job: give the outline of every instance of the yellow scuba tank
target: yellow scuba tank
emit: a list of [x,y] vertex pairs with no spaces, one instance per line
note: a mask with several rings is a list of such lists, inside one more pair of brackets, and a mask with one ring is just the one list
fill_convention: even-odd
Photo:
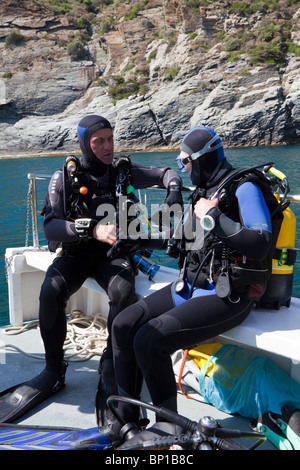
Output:
[[[288,206],[283,212],[283,218],[272,261],[272,273],[265,292],[259,303],[262,307],[279,309],[282,306],[289,307],[292,295],[293,281],[293,269],[296,259],[295,241],[296,235],[296,216]],[[286,180],[285,175],[277,170],[273,167],[270,172],[281,180]],[[276,193],[275,195],[278,201],[280,201],[280,196]]]

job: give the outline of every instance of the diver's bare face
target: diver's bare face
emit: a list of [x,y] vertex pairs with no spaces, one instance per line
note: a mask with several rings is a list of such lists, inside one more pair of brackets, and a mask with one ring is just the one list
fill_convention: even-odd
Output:
[[114,145],[113,134],[112,129],[107,128],[105,129],[101,129],[92,134],[90,141],[90,145],[91,149],[99,160],[103,163],[107,165],[111,164],[113,160],[114,149]]
[[[189,162],[183,166],[185,167],[183,171],[187,171],[189,174],[190,175],[191,175],[192,169],[192,162]],[[189,157],[189,154],[186,152],[182,150],[181,150],[180,154],[180,158],[183,159]]]

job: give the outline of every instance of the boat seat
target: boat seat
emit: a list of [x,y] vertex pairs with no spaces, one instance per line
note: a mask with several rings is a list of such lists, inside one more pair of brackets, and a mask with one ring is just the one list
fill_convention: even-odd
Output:
[[[278,310],[254,309],[245,321],[240,325],[213,339],[225,343],[236,344],[270,357],[292,377],[300,383],[300,299],[292,298],[290,308],[283,307]],[[6,258],[11,260],[8,266],[10,309],[10,323],[15,326],[21,326],[23,322],[37,317],[39,290],[44,278],[45,272],[55,256],[47,251],[41,251],[31,248],[13,248],[6,250]],[[85,309],[85,314],[89,315],[101,312],[106,317],[108,310],[107,295],[94,279],[88,278],[78,292],[72,296],[69,302],[68,310],[76,309]],[[178,271],[167,267],[161,266],[155,277],[153,282],[149,281],[146,275],[140,272],[136,278],[136,290],[138,298],[142,298],[172,282],[178,276]]]

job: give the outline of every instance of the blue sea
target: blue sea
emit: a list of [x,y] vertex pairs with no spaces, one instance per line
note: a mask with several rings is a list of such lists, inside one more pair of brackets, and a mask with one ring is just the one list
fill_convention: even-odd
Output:
[[[51,174],[63,165],[66,156],[35,156],[23,158],[6,158],[0,159],[1,205],[0,230],[0,326],[9,323],[8,293],[5,270],[5,262],[4,257],[6,248],[25,246],[27,219],[27,211],[28,173],[44,173]],[[226,157],[235,166],[243,166],[261,163],[274,162],[275,166],[287,176],[291,190],[291,194],[300,194],[300,146],[285,146],[283,147],[262,147],[235,149],[226,149]],[[153,152],[143,153],[132,153],[131,158],[139,163],[146,165],[154,165],[162,168],[168,165],[176,170],[175,158],[178,152]],[[294,280],[293,295],[300,298],[300,253],[299,251],[294,271]],[[48,183],[47,181],[38,181],[37,192],[39,213],[41,211]],[[296,247],[300,249],[300,203],[292,203],[290,207],[294,212],[298,220],[296,240]],[[158,252],[161,262],[169,266],[176,267],[176,261],[170,259],[162,252]],[[157,191],[150,194],[152,203],[161,202],[164,195],[162,191]],[[42,231],[42,218],[40,215],[39,219],[40,233],[40,244],[46,244]],[[184,183],[187,187],[190,183],[187,173],[182,173]],[[30,231],[29,245],[33,244]]]

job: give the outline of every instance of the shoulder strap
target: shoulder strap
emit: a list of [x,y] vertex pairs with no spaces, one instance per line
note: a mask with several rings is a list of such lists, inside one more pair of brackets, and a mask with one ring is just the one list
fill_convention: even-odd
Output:
[[[250,172],[252,172],[258,169],[259,168],[265,167],[270,168],[273,166],[273,162],[269,162],[267,163],[254,165],[254,166],[247,167],[243,167],[236,169],[232,171],[228,174],[225,177],[218,185],[217,189],[210,195],[210,199],[213,199],[218,196],[221,191],[225,186],[229,184],[234,180],[245,175]],[[260,172],[262,176],[263,176],[261,172]]]

